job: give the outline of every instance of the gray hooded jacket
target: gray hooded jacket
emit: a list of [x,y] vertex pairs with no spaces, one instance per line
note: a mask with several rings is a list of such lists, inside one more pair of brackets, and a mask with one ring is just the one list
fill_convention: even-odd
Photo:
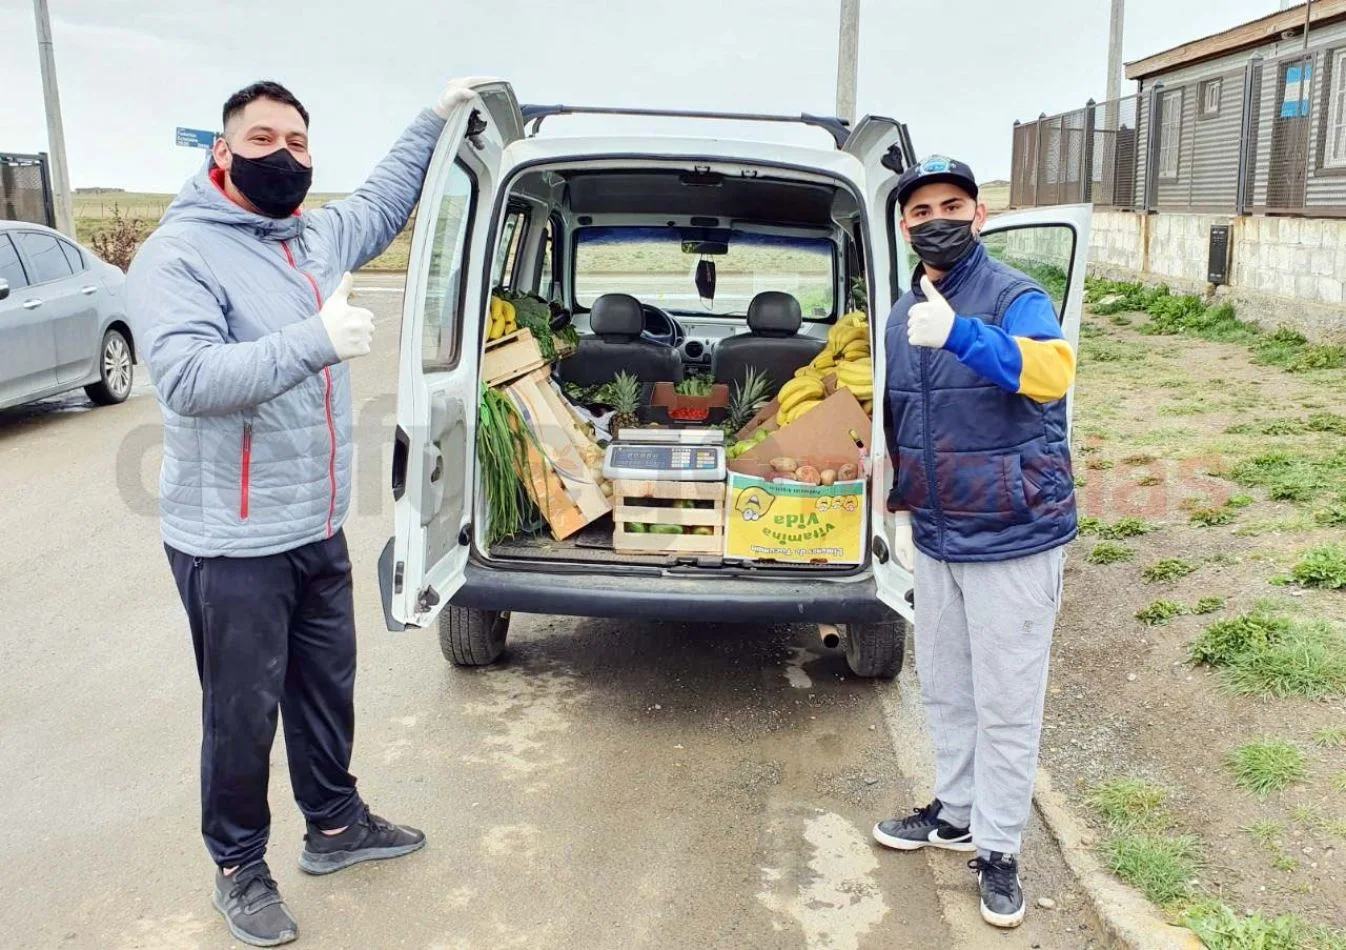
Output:
[[167,545],[193,556],[264,556],[330,537],[344,524],[351,496],[352,402],[348,367],[339,363],[317,311],[344,275],[382,253],[406,223],[418,199],[443,120],[427,109],[414,121],[365,183],[348,198],[281,221],[246,212],[222,193],[207,168],[187,183],[135,258],[126,282],[128,310],[140,357],[147,363],[164,416],[164,455],[161,477],[162,534]]

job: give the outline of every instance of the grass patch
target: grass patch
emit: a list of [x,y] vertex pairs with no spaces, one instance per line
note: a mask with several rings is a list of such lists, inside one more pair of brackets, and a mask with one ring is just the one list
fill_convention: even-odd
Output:
[[1095,458],[1090,458],[1086,463],[1086,468],[1090,470],[1109,470],[1114,467],[1114,463],[1110,460]]
[[1094,336],[1081,338],[1079,352],[1079,366],[1083,368],[1095,363],[1108,364],[1137,363],[1146,361],[1152,353],[1148,348],[1140,344]]
[[1207,898],[1188,908],[1183,917],[1183,923],[1198,936],[1209,950],[1342,950],[1346,945],[1346,935],[1320,927],[1311,926],[1295,915],[1284,915],[1269,919],[1257,914],[1239,915],[1221,901]]
[[1158,600],[1135,612],[1135,618],[1147,626],[1160,626],[1168,624],[1172,619],[1188,612],[1188,607],[1178,602],[1167,600]]
[[1142,536],[1157,530],[1157,526],[1133,516],[1127,516],[1110,523],[1094,517],[1086,517],[1079,518],[1079,533],[1083,535],[1095,535],[1104,540],[1118,540]]
[[1225,507],[1235,509],[1242,509],[1251,506],[1256,501],[1252,496],[1244,494],[1239,495],[1232,496],[1225,502]]
[[1191,882],[1198,871],[1201,854],[1199,842],[1191,835],[1170,836],[1143,832],[1127,832],[1115,836],[1104,844],[1103,849],[1110,870],[1127,883],[1138,888],[1153,902],[1162,906],[1191,896]]
[[1135,551],[1128,546],[1111,541],[1104,540],[1097,543],[1088,556],[1087,561],[1092,564],[1104,565],[1128,561],[1134,557]]
[[[1336,791],[1346,792],[1346,770],[1338,773],[1331,778],[1330,783]],[[1346,839],[1346,822],[1343,822],[1343,831],[1338,835]]]
[[1234,520],[1234,514],[1226,508],[1200,507],[1192,511],[1189,517],[1189,522],[1195,526],[1204,527],[1214,527],[1230,525]]
[[1187,576],[1197,570],[1197,565],[1182,559],[1171,558],[1160,560],[1142,570],[1142,578],[1148,583],[1171,581]]
[[1313,741],[1315,745],[1324,748],[1346,748],[1346,726],[1329,726],[1317,729],[1313,734]]
[[1298,696],[1314,699],[1346,693],[1346,638],[1338,628],[1322,620],[1293,620],[1261,610],[1216,622],[1207,627],[1191,647],[1189,655],[1193,662],[1224,669],[1226,687],[1237,693],[1279,697]]
[[1346,545],[1328,544],[1311,549],[1304,554],[1291,570],[1293,580],[1303,586],[1336,590],[1346,587]]
[[1099,784],[1086,798],[1086,804],[1095,809],[1106,823],[1115,830],[1143,828],[1160,829],[1167,826],[1168,820],[1164,807],[1167,797],[1167,791],[1158,785],[1135,778],[1118,778]]
[[1346,500],[1331,503],[1328,507],[1315,511],[1313,516],[1315,524],[1325,527],[1346,527]]
[[1229,478],[1241,487],[1264,487],[1269,499],[1302,503],[1316,499],[1327,489],[1346,490],[1346,449],[1320,455],[1293,454],[1282,450],[1273,450],[1238,462],[1229,471]]
[[1152,487],[1157,486],[1163,483],[1163,477],[1156,475],[1146,475],[1137,480],[1136,485],[1143,487]]
[[1205,629],[1189,651],[1192,662],[1218,667],[1230,666],[1249,654],[1264,652],[1272,646],[1282,642],[1291,625],[1287,618],[1274,616],[1265,612],[1255,612],[1216,622]]
[[1346,436],[1346,417],[1332,412],[1320,412],[1310,415],[1306,427],[1309,431],[1322,432],[1328,432],[1340,435]]
[[1196,615],[1203,615],[1215,612],[1224,609],[1226,602],[1224,597],[1209,596],[1200,598],[1195,605],[1191,608],[1191,612]]
[[1076,488],[1087,487],[1088,481],[1086,476],[1082,474],[1077,474],[1073,476],[1073,483]]
[[1120,327],[1128,327],[1133,325],[1133,320],[1130,318],[1121,314],[1114,314],[1110,316],[1109,321],[1112,325]]
[[1307,775],[1307,756],[1302,749],[1288,741],[1271,737],[1245,743],[1232,749],[1226,757],[1226,764],[1233,776],[1237,786],[1263,799],[1272,792],[1281,790],[1295,782],[1302,781]]
[[1145,453],[1135,454],[1126,457],[1122,460],[1124,464],[1136,466],[1142,466],[1151,464],[1158,460],[1155,455]]
[[1244,829],[1258,844],[1265,848],[1272,849],[1278,848],[1280,839],[1285,828],[1278,822],[1267,820],[1260,820],[1254,822]]

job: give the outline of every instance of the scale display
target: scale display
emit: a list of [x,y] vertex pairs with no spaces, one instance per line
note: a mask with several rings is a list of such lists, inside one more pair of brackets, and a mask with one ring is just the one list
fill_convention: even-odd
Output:
[[726,478],[725,453],[722,446],[693,445],[657,445],[614,442],[608,446],[605,455],[603,473],[608,479],[690,481],[722,481]]

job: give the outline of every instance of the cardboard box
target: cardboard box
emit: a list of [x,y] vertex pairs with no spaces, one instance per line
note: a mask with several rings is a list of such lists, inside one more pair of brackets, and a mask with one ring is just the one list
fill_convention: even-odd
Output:
[[724,384],[713,384],[709,396],[688,396],[677,394],[674,382],[656,382],[653,387],[646,412],[647,421],[660,422],[705,422],[715,417],[722,418],[730,400],[729,387]]
[[[751,467],[741,467],[740,463],[769,463],[772,458],[785,457],[807,459],[811,458],[856,460],[868,451],[872,422],[850,390],[840,389],[825,398],[819,406],[780,429],[774,429],[767,439],[729,464],[730,469],[748,474],[756,473]],[[754,428],[751,424],[738,435],[741,439]]]
[[863,560],[869,515],[866,494],[866,481],[862,479],[825,486],[812,486],[787,482],[772,482],[762,478],[731,471],[728,478],[728,525],[726,535],[726,556],[761,561],[771,560],[792,563],[858,564]]

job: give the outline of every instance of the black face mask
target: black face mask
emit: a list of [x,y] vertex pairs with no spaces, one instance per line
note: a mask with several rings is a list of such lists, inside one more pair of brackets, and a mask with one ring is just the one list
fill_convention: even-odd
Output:
[[290,217],[302,203],[310,188],[312,179],[312,169],[303,165],[284,147],[258,159],[250,159],[234,153],[229,175],[236,188],[264,215],[275,218]]
[[965,258],[977,244],[978,239],[972,230],[973,220],[935,219],[909,228],[912,247],[920,259],[929,266],[946,272]]

